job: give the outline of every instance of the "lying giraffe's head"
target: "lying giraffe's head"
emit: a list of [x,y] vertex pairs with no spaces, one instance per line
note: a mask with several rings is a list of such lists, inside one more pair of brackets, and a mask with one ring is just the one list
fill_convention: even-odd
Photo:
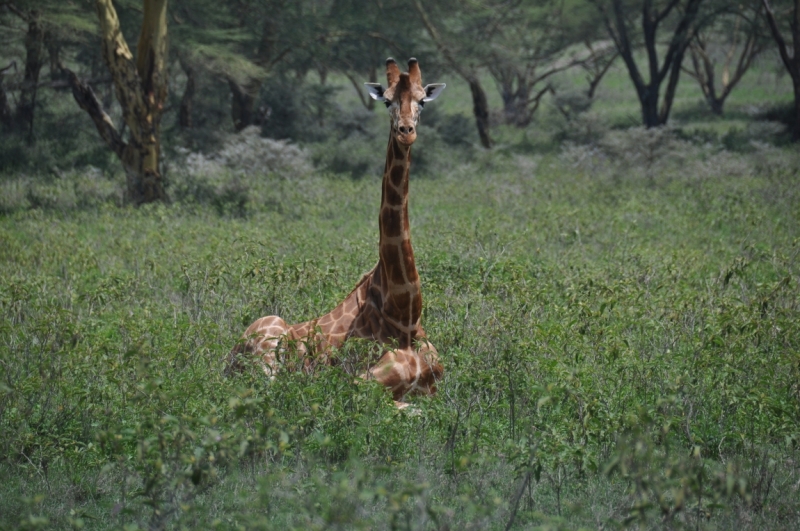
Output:
[[392,133],[400,143],[409,146],[416,140],[416,129],[420,112],[424,104],[435,99],[444,89],[446,85],[442,83],[432,84],[422,87],[421,73],[418,62],[414,57],[408,61],[408,73],[401,73],[394,59],[390,58],[386,60],[388,88],[384,89],[379,83],[366,83],[371,97],[376,100],[383,101],[391,114],[392,124]]

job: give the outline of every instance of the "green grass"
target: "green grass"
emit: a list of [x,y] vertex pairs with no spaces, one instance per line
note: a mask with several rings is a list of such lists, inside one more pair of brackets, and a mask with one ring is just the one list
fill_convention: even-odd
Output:
[[[741,155],[674,141],[645,169],[635,153],[642,133],[635,133],[625,155],[610,158],[573,151],[546,157],[479,153],[466,163],[451,159],[435,177],[412,178],[410,202],[413,240],[423,284],[425,329],[441,354],[446,373],[437,397],[414,400],[414,413],[396,412],[387,393],[338,367],[308,375],[284,372],[270,384],[257,369],[225,379],[221,361],[250,321],[273,312],[294,323],[330,310],[377,259],[378,178],[354,180],[316,173],[290,180],[274,175],[249,175],[251,194],[241,215],[226,215],[202,202],[129,209],[105,203],[92,209],[46,207],[13,211],[0,219],[0,448],[0,525],[6,527],[250,528],[504,528],[513,516],[515,528],[612,526],[793,529],[800,523],[798,445],[800,441],[800,361],[797,162],[795,154],[772,147]],[[339,354],[356,357],[367,346],[354,343]]]

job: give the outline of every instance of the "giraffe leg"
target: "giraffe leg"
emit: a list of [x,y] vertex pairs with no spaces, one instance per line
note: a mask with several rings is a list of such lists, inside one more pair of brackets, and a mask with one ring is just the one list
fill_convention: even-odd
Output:
[[407,394],[413,394],[432,395],[436,393],[436,382],[442,377],[443,369],[438,359],[438,354],[434,346],[424,338],[413,348],[387,350],[375,366],[369,370],[369,376],[375,379],[383,385],[391,389],[396,406],[402,409],[404,403],[402,399]]
[[286,340],[289,329],[284,320],[277,316],[267,316],[259,319],[250,325],[243,335],[242,339],[232,350],[228,357],[228,363],[226,369],[226,374],[241,370],[243,366],[241,358],[243,354],[255,356],[265,373],[270,379],[274,379],[277,368],[277,356],[280,350],[279,346],[281,342]]

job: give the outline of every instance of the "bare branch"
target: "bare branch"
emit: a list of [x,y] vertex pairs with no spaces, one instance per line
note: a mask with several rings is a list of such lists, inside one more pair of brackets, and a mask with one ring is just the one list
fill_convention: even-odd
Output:
[[[800,78],[800,70],[789,55],[788,47],[782,35],[778,26],[774,11],[770,5],[768,0],[761,0],[765,9],[765,15],[773,38],[778,46],[781,58],[790,74],[795,79]],[[796,57],[793,59],[800,61],[800,58]]]
[[121,159],[126,145],[107,113],[103,110],[102,105],[95,94],[91,87],[87,84],[82,83],[74,72],[65,69],[71,86],[73,95],[79,106],[87,112],[94,122],[97,129],[103,139],[112,151]]
[[348,72],[344,72],[345,75],[352,84],[361,101],[361,102],[366,109],[369,109],[369,102],[364,96],[362,87],[352,75]]
[[0,70],[0,75],[1,75],[13,67],[14,71],[16,72],[17,70],[16,61],[12,60],[9,64],[9,65],[1,69]]

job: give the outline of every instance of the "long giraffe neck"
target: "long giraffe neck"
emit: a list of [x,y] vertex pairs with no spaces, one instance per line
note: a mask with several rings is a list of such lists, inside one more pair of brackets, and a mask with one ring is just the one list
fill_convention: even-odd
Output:
[[383,293],[383,314],[389,321],[403,332],[404,337],[398,338],[402,343],[409,342],[415,337],[422,309],[422,302],[419,277],[417,272],[411,243],[408,213],[408,193],[410,158],[410,147],[402,146],[391,132],[389,141],[382,187],[382,197],[379,221],[380,233],[379,253],[380,257],[381,286]]

